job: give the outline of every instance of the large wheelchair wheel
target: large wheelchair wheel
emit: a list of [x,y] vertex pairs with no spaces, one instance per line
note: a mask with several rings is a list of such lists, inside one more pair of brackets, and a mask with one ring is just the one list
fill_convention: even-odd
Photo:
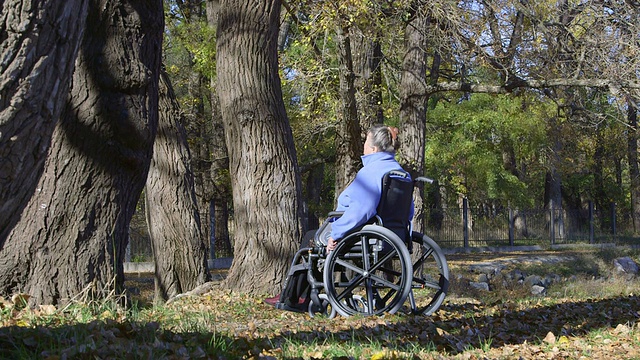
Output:
[[411,290],[412,270],[411,258],[405,244],[391,231],[383,227],[375,225],[367,225],[361,230],[342,239],[334,250],[328,255],[323,272],[325,291],[333,309],[343,316],[360,315],[376,315],[384,313],[394,313],[401,308]]
[[418,314],[431,315],[438,309],[443,302],[449,287],[449,269],[444,254],[439,246],[434,240],[427,236],[417,232],[413,232],[412,237],[414,252],[418,252],[419,256],[413,265],[413,271],[412,290],[409,299],[411,303],[412,312]]

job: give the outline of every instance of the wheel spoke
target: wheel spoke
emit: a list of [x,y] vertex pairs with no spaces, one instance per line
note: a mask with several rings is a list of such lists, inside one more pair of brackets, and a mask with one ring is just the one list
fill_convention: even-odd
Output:
[[355,265],[354,263],[338,258],[337,260],[336,258],[336,264],[340,265],[359,274],[359,275],[363,275],[365,273],[365,269],[362,269],[362,268]]
[[328,258],[324,273],[325,290],[334,309],[343,316],[348,316],[357,314],[366,315],[374,315],[386,312],[394,313],[401,308],[411,289],[413,268],[410,256],[406,246],[398,236],[388,229],[368,224],[363,230],[345,238]]

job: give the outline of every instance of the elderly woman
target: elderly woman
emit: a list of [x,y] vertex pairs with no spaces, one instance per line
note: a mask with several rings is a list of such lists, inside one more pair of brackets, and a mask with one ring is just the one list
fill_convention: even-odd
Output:
[[[339,196],[336,211],[344,211],[343,215],[332,223],[331,234],[327,246],[328,251],[335,249],[337,242],[352,230],[364,224],[374,217],[382,191],[382,178],[389,171],[403,169],[395,159],[395,152],[399,145],[397,128],[380,125],[375,125],[368,130],[362,156],[363,168],[358,171],[354,180]],[[413,208],[410,214],[413,215]]]
[[[398,132],[397,128],[380,125],[376,125],[368,130],[363,152],[362,160],[364,167],[358,171],[354,180],[339,196],[336,211],[344,213],[331,223],[331,231],[327,243],[327,251],[334,250],[338,242],[351,231],[365,224],[375,216],[382,192],[382,180],[385,174],[393,170],[402,170],[401,166],[394,158],[399,142],[397,138]],[[301,272],[299,276],[288,278],[285,282],[285,287],[282,293],[264,300],[265,303],[284,309],[294,311],[304,311],[307,307],[309,300],[307,296],[310,288],[307,281],[306,272]],[[308,235],[316,232],[309,232],[303,241],[303,247],[307,243]],[[412,204],[409,220],[412,218],[414,209]]]

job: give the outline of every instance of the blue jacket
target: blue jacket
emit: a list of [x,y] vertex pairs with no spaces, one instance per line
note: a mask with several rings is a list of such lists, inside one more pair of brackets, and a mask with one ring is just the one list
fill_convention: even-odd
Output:
[[[394,158],[394,154],[386,152],[377,152],[372,154],[361,156],[364,167],[358,171],[354,180],[339,196],[336,211],[344,211],[343,215],[332,223],[331,237],[336,240],[340,240],[350,231],[355,228],[364,224],[374,217],[380,198],[382,191],[382,178],[389,171],[403,169]],[[414,211],[412,202],[410,221]]]

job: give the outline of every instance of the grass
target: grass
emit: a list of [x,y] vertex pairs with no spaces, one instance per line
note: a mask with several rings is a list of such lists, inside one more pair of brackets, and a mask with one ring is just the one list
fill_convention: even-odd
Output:
[[20,359],[47,358],[155,359],[190,358],[234,359],[267,356],[278,359],[311,359],[315,358],[378,359],[494,358],[580,358],[640,358],[640,330],[638,323],[640,280],[616,274],[612,265],[615,258],[626,255],[638,261],[638,253],[629,250],[607,249],[572,252],[570,260],[550,264],[522,263],[513,266],[526,273],[539,275],[556,274],[562,279],[550,286],[545,296],[532,296],[525,286],[499,281],[489,293],[469,288],[464,280],[474,275],[467,272],[470,260],[461,255],[451,260],[452,286],[443,306],[431,318],[403,314],[329,319],[320,317],[311,319],[307,315],[280,311],[263,304],[260,297],[220,290],[198,297],[185,297],[166,305],[152,305],[151,301],[137,298],[125,308],[121,298],[112,293],[102,300],[80,297],[64,308],[21,308],[8,303],[0,304],[0,358]]

